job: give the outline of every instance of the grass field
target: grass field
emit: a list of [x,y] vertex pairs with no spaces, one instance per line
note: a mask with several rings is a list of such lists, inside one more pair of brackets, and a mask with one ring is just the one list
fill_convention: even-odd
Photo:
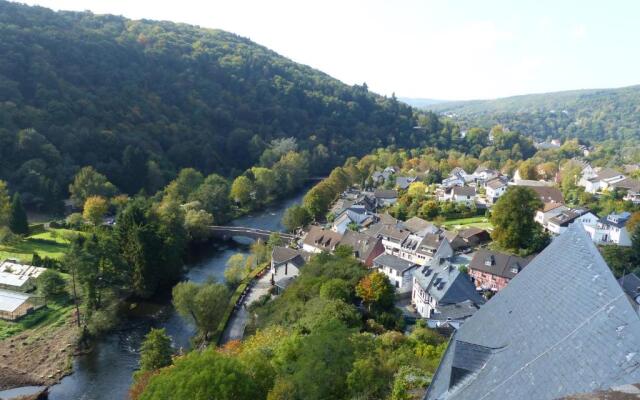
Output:
[[474,227],[482,229],[491,230],[493,229],[493,225],[489,222],[487,218],[482,216],[472,217],[468,218],[451,220],[443,222],[443,226],[448,229],[456,229],[458,230],[467,227]]
[[73,309],[73,305],[70,301],[62,304],[51,302],[44,307],[27,316],[26,316],[15,322],[0,320],[0,340],[2,340],[22,332],[28,329],[60,326],[65,323]]
[[70,243],[67,237],[71,234],[78,233],[74,231],[63,229],[51,229],[46,232],[35,234],[15,243],[9,244],[0,244],[0,260],[8,258],[15,258],[22,262],[30,262],[34,253],[42,257],[48,257],[56,259],[61,259],[65,254],[68,249]]

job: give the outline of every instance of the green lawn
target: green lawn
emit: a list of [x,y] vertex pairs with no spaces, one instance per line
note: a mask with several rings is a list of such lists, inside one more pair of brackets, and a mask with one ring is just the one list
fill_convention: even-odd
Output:
[[474,227],[482,229],[489,230],[493,229],[493,225],[489,222],[487,218],[482,216],[477,216],[479,217],[474,217],[459,219],[445,221],[442,225],[446,228],[451,229],[461,229],[467,227]]
[[44,307],[27,316],[26,316],[15,322],[0,320],[0,341],[9,337],[20,333],[28,329],[37,328],[43,328],[49,326],[56,327],[64,324],[68,317],[73,311],[73,304],[69,302],[61,304],[55,302],[51,302]]
[[8,244],[0,244],[0,260],[8,258],[14,258],[24,262],[30,262],[34,253],[36,253],[42,257],[48,257],[56,259],[61,259],[65,254],[68,249],[70,242],[65,238],[69,234],[78,233],[72,230],[60,229],[51,229],[45,232],[32,235],[16,243]]

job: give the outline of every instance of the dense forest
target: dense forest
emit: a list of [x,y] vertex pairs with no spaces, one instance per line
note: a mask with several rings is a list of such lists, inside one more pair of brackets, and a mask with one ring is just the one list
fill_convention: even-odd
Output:
[[443,103],[425,106],[433,111],[451,116],[465,128],[480,126],[488,128],[498,124],[539,139],[545,139],[549,137],[576,138],[599,141],[607,139],[617,139],[624,140],[640,138],[640,85],[616,89],[596,89],[525,95],[492,100],[484,100]]
[[293,62],[249,40],[227,32],[174,23],[143,20],[135,21],[115,16],[73,12],[54,12],[48,9],[0,1],[0,174],[0,178],[9,182],[10,190],[21,192],[23,202],[30,208],[52,208],[68,197],[67,186],[80,168],[91,165],[124,193],[154,192],[161,188],[183,168],[192,167],[206,174],[213,172],[232,177],[254,165],[271,166],[278,160],[270,151],[281,144],[277,139],[295,138],[299,152],[305,152],[311,173],[324,173],[343,161],[347,155],[362,155],[374,148],[394,144],[405,146],[423,143],[428,132],[414,129],[415,120],[412,108],[398,101],[369,92],[366,85],[348,86],[319,71]]

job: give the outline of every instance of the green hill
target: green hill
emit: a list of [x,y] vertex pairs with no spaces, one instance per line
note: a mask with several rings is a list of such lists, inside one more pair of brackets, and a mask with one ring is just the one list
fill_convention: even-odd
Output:
[[299,150],[308,151],[312,172],[321,173],[350,155],[361,155],[375,147],[391,144],[407,145],[421,142],[420,133],[412,129],[415,123],[412,109],[393,98],[382,97],[368,91],[366,85],[348,86],[319,71],[293,62],[264,47],[231,33],[181,24],[143,20],[136,21],[117,16],[72,12],[54,12],[47,9],[0,1],[0,179],[8,180],[12,189],[21,191],[29,206],[45,208],[67,196],[67,184],[81,166],[92,165],[125,192],[135,193],[142,189],[153,192],[183,167],[194,167],[202,171],[234,175],[255,164],[273,139],[295,137]]
[[640,85],[615,89],[592,89],[517,96],[492,100],[450,102],[427,106],[430,110],[451,116],[466,126],[490,126],[501,124],[517,131],[542,139],[549,137],[575,137],[594,140],[615,139],[640,139]]

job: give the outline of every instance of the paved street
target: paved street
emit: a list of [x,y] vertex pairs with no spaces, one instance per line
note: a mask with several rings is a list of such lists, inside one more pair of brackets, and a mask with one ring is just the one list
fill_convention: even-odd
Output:
[[[241,305],[232,316],[222,336],[221,344],[225,344],[229,341],[242,339],[249,317],[249,313],[247,309]],[[257,281],[245,298],[244,305],[248,306],[265,294],[267,294],[271,286],[270,283],[270,274],[267,273]]]

